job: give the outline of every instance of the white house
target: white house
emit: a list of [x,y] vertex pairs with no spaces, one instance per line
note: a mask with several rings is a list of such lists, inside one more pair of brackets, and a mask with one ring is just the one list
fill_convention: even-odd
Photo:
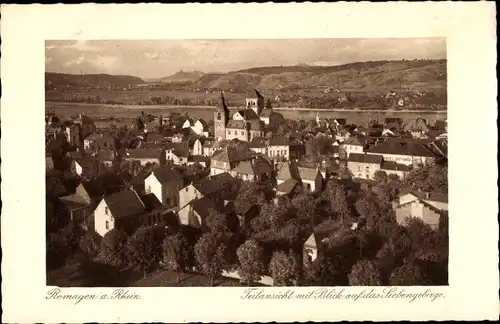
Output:
[[446,195],[442,194],[433,194],[421,191],[414,191],[407,193],[402,193],[399,198],[399,201],[395,202],[393,206],[396,214],[396,219],[399,224],[405,225],[409,218],[416,218],[420,219],[425,223],[431,226],[431,228],[436,229],[439,227],[440,220],[442,213],[448,210],[448,200]]
[[367,154],[379,155],[383,156],[383,161],[391,161],[400,164],[404,164],[408,166],[413,165],[425,165],[434,162],[437,156],[437,155],[426,146],[420,142],[391,139],[365,150]]
[[141,199],[134,190],[127,189],[105,197],[99,203],[94,212],[94,223],[95,231],[101,236],[116,228],[125,230],[131,227],[137,222],[137,218],[146,211],[145,206]]
[[164,206],[171,207],[178,206],[179,202],[179,191],[183,185],[183,179],[181,175],[175,170],[169,167],[163,167],[158,169],[157,169],[144,179],[145,189],[146,193],[153,193],[156,197]]
[[272,138],[269,140],[268,151],[269,157],[274,158],[282,158],[286,160],[290,160],[290,147],[288,139],[284,136],[276,136]]

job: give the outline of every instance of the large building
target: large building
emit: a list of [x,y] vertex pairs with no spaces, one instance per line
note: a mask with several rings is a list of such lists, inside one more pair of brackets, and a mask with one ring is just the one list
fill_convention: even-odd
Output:
[[214,115],[214,134],[217,141],[238,139],[239,140],[248,142],[257,137],[262,137],[264,134],[264,130],[265,124],[269,123],[269,119],[272,113],[272,108],[265,108],[264,103],[264,97],[255,89],[256,98],[246,98],[246,108],[235,112],[230,118],[230,113],[226,103],[222,91],[219,104]]

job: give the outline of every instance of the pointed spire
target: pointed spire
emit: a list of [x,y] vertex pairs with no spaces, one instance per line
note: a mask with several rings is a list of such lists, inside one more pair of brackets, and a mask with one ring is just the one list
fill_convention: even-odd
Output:
[[257,96],[257,98],[263,98],[263,97],[257,89],[254,89],[255,92]]

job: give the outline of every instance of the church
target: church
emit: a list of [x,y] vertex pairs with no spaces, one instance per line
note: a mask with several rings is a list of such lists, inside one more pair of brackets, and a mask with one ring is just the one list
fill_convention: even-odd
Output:
[[214,133],[216,141],[227,140],[231,140],[236,139],[249,142],[256,137],[263,137],[265,125],[269,123],[269,120],[272,113],[272,109],[269,105],[265,107],[264,97],[255,89],[255,95],[250,95],[245,101],[245,109],[236,111],[230,118],[230,113],[226,103],[222,91],[219,104],[214,114]]

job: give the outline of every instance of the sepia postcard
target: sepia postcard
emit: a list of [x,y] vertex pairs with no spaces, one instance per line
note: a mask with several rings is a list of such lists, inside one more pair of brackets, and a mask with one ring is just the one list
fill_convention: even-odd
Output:
[[2,286],[4,319],[9,322],[262,322],[434,320],[491,320],[499,317],[496,89],[496,27],[494,3],[405,3],[110,5],[2,5],[2,108],[3,130],[2,157]]

